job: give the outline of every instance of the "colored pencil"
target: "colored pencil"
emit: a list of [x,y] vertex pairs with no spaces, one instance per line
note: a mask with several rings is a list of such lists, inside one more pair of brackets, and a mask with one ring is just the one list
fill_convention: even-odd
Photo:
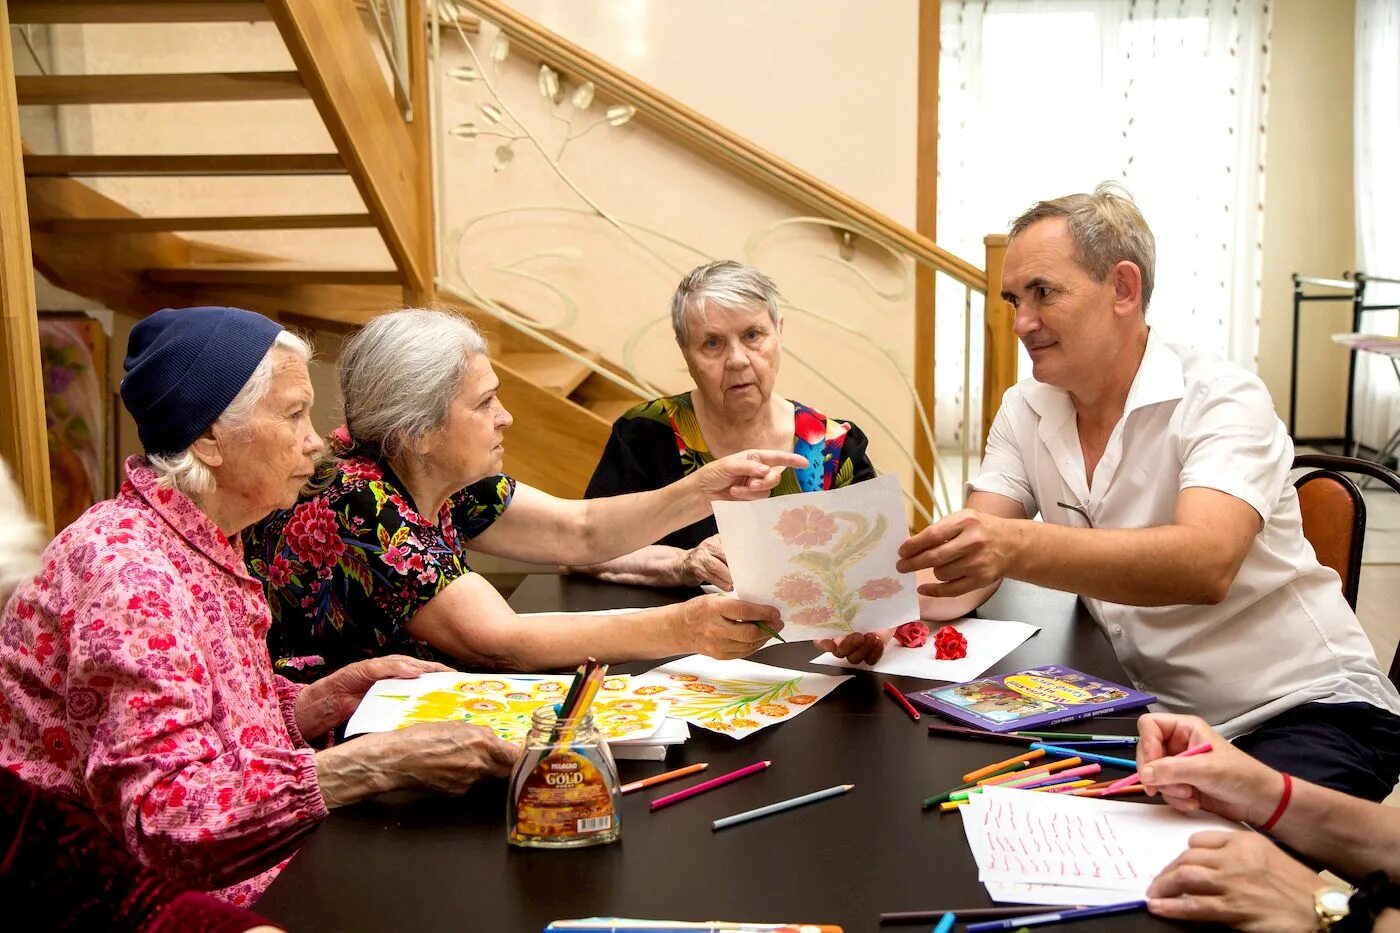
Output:
[[747,621],[758,627],[772,638],[784,644],[789,644],[779,633],[763,622],[756,620],[735,620],[738,621]]
[[626,794],[652,786],[691,775],[707,769],[709,763],[698,763],[622,785],[620,789],[620,794]]
[[1105,740],[1069,741],[1057,740],[1062,747],[1073,748],[1103,746],[1119,746],[1127,744],[1136,744],[1137,740],[1135,737],[1130,740],[1125,739]]
[[945,724],[930,724],[927,728],[930,736],[939,735],[953,738],[972,739],[979,739],[997,742],[1013,744],[1024,747],[1028,745],[1034,739],[1008,734],[996,733]]
[[1113,915],[1137,911],[1146,908],[1146,900],[1138,900],[1129,902],[1057,911],[1012,919],[970,924],[966,927],[967,933],[992,933],[1003,930],[1012,930],[1022,926],[1031,927],[1055,924],[1088,918]]
[[969,804],[965,798],[959,800],[950,800],[939,804],[940,812],[951,812]]
[[1063,739],[1124,742],[1129,744],[1138,742],[1138,736],[1061,732],[1044,732],[1020,730],[1013,734],[1025,737],[1033,737],[1039,739]]
[[1032,777],[1031,779],[1012,783],[1021,789],[1027,789],[1042,786],[1046,784],[1075,779],[1090,774],[1097,774],[1101,769],[1101,765],[1096,762],[1065,770],[1059,773]]
[[1062,793],[1086,787],[1094,782],[1086,780],[1075,780],[1067,783],[1042,786],[1033,789],[1033,792],[1052,793]]
[[[1113,783],[1106,789],[1106,793],[1140,782],[1140,774],[1135,770],[1131,775]],[[1201,743],[1186,750],[1174,756],[1166,756],[1182,758],[1198,755],[1212,750],[1212,743]]]
[[1055,905],[1016,905],[1008,906],[953,909],[941,909],[880,913],[880,921],[882,925],[936,922],[946,913],[954,913],[961,919],[973,918],[988,919],[1029,916],[1056,909]]
[[1094,792],[1093,796],[1103,797],[1114,796],[1120,796],[1138,793],[1145,793],[1145,789],[1143,785],[1139,784],[1135,784],[1116,789],[1103,788]]
[[655,811],[764,770],[771,766],[771,760],[763,760],[669,795],[658,798],[650,802],[650,811]]
[[1033,767],[1027,767],[1022,773],[1007,773],[992,776],[978,780],[976,783],[983,786],[1002,784],[1033,775],[1050,773],[1082,764],[1082,760],[1078,756],[1066,759],[1060,760]]
[[1072,749],[1041,743],[1033,743],[1032,749],[1041,750],[1048,753],[1069,756],[1078,756],[1086,760],[1108,764],[1132,770],[1136,768],[1136,761],[1088,752],[1081,749]]
[[1032,750],[1024,754],[991,764],[963,775],[963,781],[973,781],[992,774],[1008,766],[1020,761],[1029,761],[1044,757],[1048,749],[1032,745]]
[[949,912],[944,914],[931,933],[951,933],[956,919],[956,914]]
[[903,708],[914,721],[920,721],[921,715],[910,703],[898,688],[892,683],[887,680],[884,684],[884,688],[889,695]]
[[853,788],[854,783],[835,786],[751,810],[718,819],[712,822],[712,829],[716,831],[753,820],[847,793]]
[[[989,779],[984,779],[984,781],[968,782],[948,789],[926,799],[922,804],[925,809],[947,800],[950,794],[976,786]],[[1008,773],[1017,772],[1027,768],[1027,762],[1018,762],[1007,769]]]

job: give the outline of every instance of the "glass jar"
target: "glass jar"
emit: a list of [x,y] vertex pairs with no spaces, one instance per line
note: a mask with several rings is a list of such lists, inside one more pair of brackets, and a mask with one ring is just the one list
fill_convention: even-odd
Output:
[[596,728],[590,712],[572,719],[559,719],[553,706],[547,705],[535,710],[522,757],[517,762],[511,777],[507,818],[508,840],[513,845],[542,848],[572,848],[613,842],[620,837],[620,787],[615,761]]

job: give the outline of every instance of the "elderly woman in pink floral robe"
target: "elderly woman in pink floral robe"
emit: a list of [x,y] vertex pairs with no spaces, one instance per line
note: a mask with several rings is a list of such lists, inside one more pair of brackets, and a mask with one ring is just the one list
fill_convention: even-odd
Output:
[[245,570],[238,533],[270,510],[292,504],[321,445],[308,420],[312,396],[305,344],[259,314],[222,307],[158,312],[133,329],[122,396],[137,421],[147,456],[129,458],[120,495],[94,506],[48,545],[38,575],[15,591],[0,622],[0,764],[26,781],[88,807],[136,856],[174,881],[215,889],[233,903],[251,903],[302,839],[331,809],[392,788],[423,787],[459,793],[480,776],[507,774],[517,750],[487,730],[458,723],[426,724],[317,751],[307,742],[343,723],[376,678],[415,676],[440,665],[394,656],[350,666],[305,688],[274,675],[264,640],[271,619],[262,588]]

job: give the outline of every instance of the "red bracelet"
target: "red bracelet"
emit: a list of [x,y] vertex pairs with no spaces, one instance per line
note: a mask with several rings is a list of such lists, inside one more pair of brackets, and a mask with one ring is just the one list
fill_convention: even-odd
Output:
[[1284,813],[1291,798],[1292,788],[1292,778],[1286,771],[1282,776],[1284,783],[1281,799],[1272,814],[1265,823],[1258,827],[1261,832],[1266,833],[1274,826]]

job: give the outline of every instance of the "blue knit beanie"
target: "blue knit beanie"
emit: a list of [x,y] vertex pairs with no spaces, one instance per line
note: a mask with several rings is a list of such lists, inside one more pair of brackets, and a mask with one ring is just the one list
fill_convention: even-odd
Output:
[[123,402],[137,424],[139,437],[147,454],[168,454],[183,451],[212,425],[244,387],[283,329],[279,324],[258,313],[230,307],[199,307],[161,310],[139,321],[131,331],[120,390]]

